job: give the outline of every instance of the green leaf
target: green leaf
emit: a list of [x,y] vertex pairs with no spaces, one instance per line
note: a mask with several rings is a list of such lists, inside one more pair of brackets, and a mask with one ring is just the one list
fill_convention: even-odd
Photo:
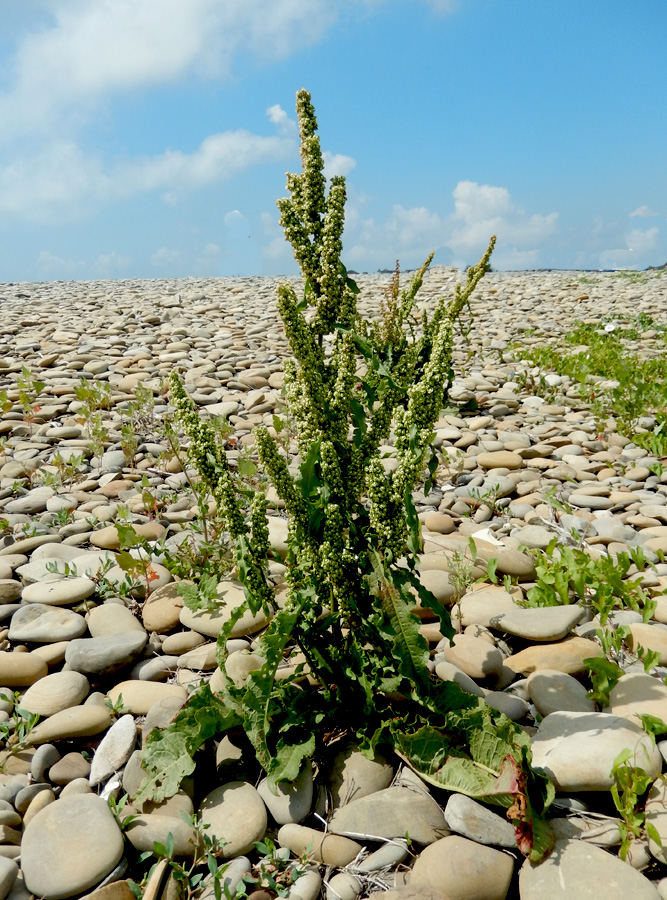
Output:
[[268,783],[271,790],[275,791],[277,784],[282,781],[291,782],[295,781],[298,777],[305,759],[312,757],[316,748],[315,736],[312,732],[305,740],[295,743],[286,743],[283,738],[279,739],[275,755],[269,772]]
[[305,460],[300,463],[300,475],[296,482],[304,499],[308,499],[316,488],[322,483],[316,471],[316,463],[318,463],[320,458],[320,446],[321,442],[319,440],[312,443]]
[[667,724],[661,718],[648,714],[636,714],[641,721],[643,729],[649,734],[656,736],[667,733]]
[[[539,859],[553,845],[548,826],[538,818],[556,794],[552,784],[544,777],[533,772],[529,767],[529,739],[504,717],[496,717],[495,722],[490,710],[480,701],[478,707],[460,712],[458,724],[450,719],[452,727],[436,728],[429,724],[411,732],[403,730],[400,724],[393,723],[391,729],[396,752],[412,766],[424,780],[446,790],[455,791],[485,802],[508,807],[508,816],[515,824],[518,845],[521,852],[533,859]],[[467,749],[460,741],[462,731],[469,737]],[[458,736],[460,742],[453,744],[451,738]]]
[[174,837],[172,832],[170,831],[167,836],[166,841],[166,854],[168,859],[172,859],[174,852]]
[[253,476],[257,473],[257,466],[252,460],[242,457],[238,458],[238,472],[241,477],[249,478]]
[[160,802],[176,793],[183,779],[192,773],[195,767],[194,756],[197,750],[210,738],[240,724],[241,720],[234,712],[226,709],[207,685],[193,693],[186,705],[179,712],[171,724],[162,729],[155,729],[149,735],[142,753],[142,766],[146,774],[134,799],[137,804],[149,800]]
[[139,535],[131,524],[126,524],[115,520],[114,525],[118,534],[121,549],[124,550],[143,544],[143,538]]
[[291,591],[291,600],[283,609],[279,610],[260,639],[257,650],[258,655],[264,657],[265,662],[261,669],[251,672],[246,681],[246,688],[242,701],[244,713],[244,725],[246,733],[254,747],[258,760],[268,774],[275,780],[277,770],[281,773],[278,778],[283,779],[282,769],[285,764],[289,767],[289,760],[277,762],[269,748],[267,738],[271,725],[271,697],[275,682],[276,669],[283,658],[283,652],[292,635],[292,630],[310,596],[304,592]]

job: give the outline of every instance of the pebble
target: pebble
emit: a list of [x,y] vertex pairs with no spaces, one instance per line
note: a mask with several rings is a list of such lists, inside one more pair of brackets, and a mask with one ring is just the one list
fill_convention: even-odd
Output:
[[308,851],[312,855],[312,859],[325,865],[341,868],[352,862],[362,849],[362,845],[346,837],[331,833],[325,833],[303,825],[290,823],[280,827],[277,837],[280,846],[289,848],[294,855],[300,856]]
[[514,869],[513,857],[500,851],[456,835],[451,835],[435,842],[421,851],[414,864],[410,880],[410,887],[422,886],[440,890],[450,900],[504,900],[508,892]]
[[494,845],[514,849],[516,845],[514,828],[508,820],[493,812],[487,807],[467,796],[462,794],[452,793],[447,802],[444,812],[446,823],[450,830],[477,843]]
[[107,729],[111,722],[110,714],[106,707],[94,705],[86,705],[68,708],[55,713],[36,725],[29,734],[29,742],[34,745],[61,740],[96,735]]
[[39,680],[26,691],[21,702],[22,707],[32,713],[42,716],[50,716],[65,709],[78,706],[86,697],[90,688],[88,680],[84,675],[73,671],[63,671],[51,674]]
[[604,850],[590,843],[576,840],[558,840],[550,856],[542,864],[532,864],[527,860],[523,863],[519,877],[520,900],[542,900],[546,898],[584,898],[612,900],[659,900],[658,891],[649,880],[633,868]]
[[216,836],[224,845],[222,851],[226,858],[242,855],[251,850],[255,841],[261,840],[267,828],[267,813],[265,805],[256,789],[250,783],[235,781],[223,785],[208,794],[201,803],[199,811],[203,825],[208,825],[210,834]]
[[607,713],[552,712],[542,720],[532,740],[533,766],[547,774],[559,790],[566,792],[601,791],[609,790],[614,782],[611,773],[616,758],[623,750],[632,750],[629,764],[643,768],[650,777],[657,777],[663,764],[660,753],[648,734],[637,725],[620,716]]
[[131,663],[142,652],[147,640],[147,633],[143,630],[134,630],[130,631],[74,640],[69,643],[65,655],[66,661],[70,669],[89,675],[102,675],[111,674]]
[[120,717],[109,729],[95,751],[92,762],[89,777],[91,787],[104,782],[125,765],[134,749],[137,733],[134,717],[130,713]]
[[39,603],[31,603],[19,608],[12,617],[8,636],[11,641],[44,642],[50,643],[63,640],[71,640],[79,637],[85,633],[87,629],[84,617],[72,611]]
[[21,846],[21,867],[27,889],[45,900],[55,900],[76,895],[93,887],[114,869],[123,855],[123,836],[106,802],[94,795],[77,795],[60,799],[41,810],[32,820],[26,829]]
[[404,837],[423,845],[430,844],[449,833],[447,828],[443,811],[429,794],[420,793],[401,787],[389,787],[358,799],[336,809],[329,822],[329,830],[334,833],[357,838],[364,836],[376,840],[380,838],[385,840]]
[[277,784],[275,793],[271,789],[267,779],[263,779],[257,787],[257,791],[275,822],[279,825],[301,822],[310,813],[313,797],[313,776],[312,765],[309,760],[303,767],[297,779],[292,782],[281,782]]
[[[527,683],[528,692],[539,713],[544,717],[554,712],[565,711],[589,713],[595,712],[595,703],[587,697],[587,691],[585,686],[575,678],[563,672],[553,670],[543,669],[532,673],[528,676]],[[610,707],[609,711],[619,715],[624,714]]]
[[[156,419],[163,414],[158,382],[176,364],[187,365],[186,382],[196,403],[210,414],[227,415],[244,444],[255,422],[270,425],[283,376],[278,370],[286,346],[275,310],[275,279],[208,279],[180,281],[31,284],[29,301],[19,295],[26,286],[2,286],[9,327],[0,337],[0,387],[12,391],[23,363],[46,381],[40,418],[29,430],[13,410],[1,416],[0,515],[10,526],[0,538],[0,684],[48,716],[33,729],[34,746],[7,759],[8,778],[31,776],[40,791],[21,795],[28,832],[43,814],[68,798],[87,797],[100,776],[79,751],[85,749],[112,780],[133,748],[130,724],[143,715],[142,741],[154,726],[167,724],[187,697],[186,681],[218,683],[213,641],[243,592],[229,576],[221,584],[226,604],[216,616],[188,612],[156,544],[151,566],[156,578],[125,600],[99,593],[96,580],[110,559],[107,585],[120,587],[126,575],[116,562],[118,510],[126,509],[136,530],[150,542],[164,538],[171,549],[194,533],[187,527],[196,512],[180,462],[154,460],[167,447],[158,434],[145,434],[132,462],[120,448],[120,422],[138,384],[149,384],[157,398]],[[578,274],[556,273],[488,273],[473,301],[478,319],[470,338],[471,362],[455,347],[453,398],[478,400],[478,414],[446,415],[436,426],[436,443],[449,470],[432,494],[414,493],[427,551],[419,560],[419,580],[446,607],[454,604],[454,623],[466,631],[451,649],[426,609],[419,609],[424,634],[434,638],[431,663],[438,679],[454,681],[529,728],[543,716],[533,743],[537,755],[547,733],[571,749],[568,714],[596,718],[598,739],[617,740],[609,716],[634,729],[637,715],[646,712],[667,720],[667,691],[661,678],[630,669],[611,691],[609,708],[599,714],[585,695],[591,683],[583,660],[602,651],[591,637],[598,624],[583,625],[579,606],[525,610],[521,604],[536,575],[535,558],[521,547],[541,548],[573,528],[588,542],[591,555],[641,547],[653,561],[667,549],[667,480],[655,475],[647,452],[619,434],[613,421],[598,423],[567,377],[541,372],[556,397],[547,401],[521,387],[532,375],[510,341],[559,343],[572,320],[585,317],[594,322],[611,310],[630,319],[640,310],[659,318],[666,304],[651,281],[640,289],[611,274],[595,273],[583,296]],[[353,748],[344,750],[331,770],[279,789],[277,798],[261,783],[259,793],[277,826],[299,829],[311,810],[324,811],[314,787],[329,779],[334,821],[381,804],[395,774],[388,760],[369,761]],[[499,814],[456,793],[448,798],[444,826],[459,832],[443,841],[473,841],[479,855],[499,825],[512,829]],[[629,650],[638,645],[658,650],[660,666],[667,661],[667,604],[659,592],[667,588],[667,567],[653,576],[643,572],[644,587],[658,599],[654,620],[642,621],[639,614],[615,617],[630,627]],[[112,388],[110,409],[101,412],[110,437],[102,457],[92,460],[75,393],[81,373]],[[452,557],[475,539],[472,578],[486,579],[486,563],[496,559],[496,576],[512,576],[511,593],[488,583],[459,588]],[[83,453],[79,478],[61,485],[39,485],[41,467],[52,466],[56,450],[64,460]],[[228,672],[238,686],[261,660],[247,643],[229,650]],[[555,820],[557,832],[613,845],[614,827],[587,828],[571,817]],[[286,521],[274,491],[269,540],[279,559],[286,554]],[[456,270],[436,267],[425,278],[426,304],[454,285]],[[143,813],[157,836],[183,825],[169,805]],[[83,705],[74,687],[89,683],[129,711],[114,725],[99,692]],[[376,310],[385,276],[360,276],[362,306]],[[121,722],[129,732],[121,753],[102,768],[107,742]],[[451,890],[397,884],[387,895],[450,897]],[[294,900],[319,894],[321,876],[312,868],[292,891]],[[233,637],[251,636],[267,623],[265,617],[246,617]],[[381,846],[394,867],[406,849],[399,839]],[[596,757],[592,732],[578,737],[576,753]],[[552,510],[544,500],[549,490],[571,507],[572,515]],[[615,857],[604,854],[609,879],[595,878],[608,896]],[[642,334],[639,345],[653,355],[660,343]],[[329,847],[344,836],[314,832]],[[388,443],[387,471],[396,467],[396,456]],[[178,663],[181,683],[165,685]],[[469,889],[475,880],[460,878],[454,890]],[[12,900],[28,895],[19,878]],[[31,538],[20,537],[25,524],[39,529]],[[270,570],[278,582],[285,573],[275,561]],[[18,496],[1,492],[24,480]],[[61,510],[71,516],[68,525],[55,524]],[[344,882],[332,871],[327,890]],[[18,844],[6,843],[0,853],[18,852]],[[646,417],[638,424],[650,431],[656,422]],[[91,886],[95,900],[113,900]],[[132,761],[126,763],[127,785],[132,783]],[[357,869],[344,883],[353,892]],[[601,752],[598,776],[609,762]],[[0,710],[9,718],[13,697]],[[113,883],[123,891],[122,872]],[[413,812],[428,798],[422,792]]]

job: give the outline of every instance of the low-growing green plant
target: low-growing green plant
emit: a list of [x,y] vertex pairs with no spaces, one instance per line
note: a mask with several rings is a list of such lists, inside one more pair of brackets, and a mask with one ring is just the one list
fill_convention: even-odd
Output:
[[112,386],[107,382],[92,381],[82,377],[79,384],[75,390],[75,396],[82,406],[76,418],[84,426],[88,439],[90,452],[99,460],[105,450],[105,443],[108,439],[108,432],[101,411],[110,409],[112,405]]
[[610,791],[615,806],[620,816],[619,827],[621,837],[620,858],[626,860],[633,841],[641,840],[647,835],[661,848],[662,842],[659,833],[653,824],[646,821],[645,806],[645,795],[655,780],[643,768],[629,763],[634,754],[633,749],[624,749],[614,761],[611,773],[614,781]]
[[[357,312],[357,288],[341,261],[345,195],[344,178],[333,176],[327,193],[316,121],[309,94],[297,93],[303,172],[288,177],[289,198],[278,201],[282,225],[303,273],[303,297],[286,283],[278,288],[278,308],[294,358],[284,364],[284,393],[300,457],[292,468],[265,427],[254,430],[259,460],[288,514],[287,597],[274,614],[274,592],[266,576],[270,549],[264,481],[254,475],[252,488],[234,473],[210,425],[202,421],[176,373],[170,385],[177,415],[190,441],[189,454],[216,502],[231,539],[237,576],[245,591],[245,602],[235,609],[218,637],[218,661],[224,684],[218,697],[207,686],[197,689],[169,727],[148,736],[142,759],[147,775],[138,796],[159,798],[175,791],[182,777],[194,771],[194,753],[211,737],[242,725],[272,786],[295,780],[307,758],[322,754],[333,722],[358,740],[365,754],[372,756],[380,745],[390,745],[430,782],[507,806],[521,851],[537,860],[550,848],[550,833],[540,815],[554,796],[549,780],[530,769],[530,739],[516,724],[454,684],[440,682],[430,674],[428,646],[419,629],[415,597],[437,616],[442,634],[453,635],[447,611],[421,583],[416,568],[423,541],[411,492],[430,468],[433,431],[453,378],[451,362],[455,323],[487,267],[494,240],[478,264],[470,268],[449,302],[441,298],[430,316],[423,312],[418,331],[410,329],[412,310],[431,256],[392,304],[390,323],[364,321]],[[257,654],[265,663],[239,689],[226,674],[227,642],[241,615],[261,612],[271,621],[257,641]],[[279,665],[294,646],[305,656],[313,682],[275,676]],[[380,448],[393,432],[398,465],[389,475],[384,472]]]
[[300,876],[304,874],[309,861],[307,853],[295,861],[287,849],[277,847],[269,837],[254,843],[254,848],[259,856],[258,861],[252,865],[250,872],[245,876],[237,887],[235,897],[239,898],[249,896],[249,892],[260,891],[268,892],[270,896],[285,897],[289,895],[291,888]]
[[12,704],[12,711],[8,720],[0,724],[0,743],[12,753],[18,752],[26,746],[28,736],[39,720],[39,715],[30,712],[20,706],[21,696],[18,691],[9,696],[6,694],[0,695],[5,700],[9,700]]
[[604,625],[614,609],[630,609],[641,613],[645,622],[650,619],[655,609],[655,600],[650,597],[637,582],[627,578],[631,566],[635,565],[639,571],[650,565],[641,548],[635,548],[619,553],[613,557],[607,554],[594,558],[580,548],[565,546],[556,535],[544,551],[534,551],[536,571],[535,586],[529,589],[523,602],[525,606],[545,606],[566,605],[576,601],[590,607]]
[[[665,326],[657,325],[647,317],[639,316],[634,325],[625,326],[613,319],[599,324],[580,323],[567,333],[558,346],[544,345],[526,347],[516,342],[512,347],[513,352],[542,371],[552,371],[567,376],[577,384],[581,398],[589,403],[596,418],[602,423],[612,412],[616,419],[620,433],[649,442],[651,436],[636,435],[635,426],[638,419],[646,415],[660,416],[658,430],[653,434],[655,451],[664,451],[665,445],[661,439],[665,434],[662,424],[667,398],[667,385],[664,378],[665,354],[649,357],[632,350],[631,346],[649,326],[664,337],[667,331]],[[532,378],[531,389],[548,400],[554,400],[554,390],[548,387],[542,373],[538,376],[523,372],[517,379],[528,387],[528,380]],[[661,457],[663,452],[654,452]]]
[[27,366],[23,365],[21,371],[21,375],[17,380],[17,384],[19,395],[19,403],[23,411],[24,420],[29,423],[31,434],[33,425],[36,419],[36,414],[42,408],[37,404],[37,400],[46,385],[46,383],[35,378]]

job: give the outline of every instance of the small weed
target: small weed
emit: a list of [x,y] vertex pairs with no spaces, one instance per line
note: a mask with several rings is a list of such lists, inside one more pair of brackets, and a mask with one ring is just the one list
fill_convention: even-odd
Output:
[[620,816],[619,828],[621,836],[620,858],[624,860],[627,858],[632,842],[643,839],[646,835],[662,847],[660,835],[652,824],[646,822],[645,809],[645,796],[654,780],[644,769],[629,762],[634,752],[630,749],[624,749],[614,760],[611,774],[615,781],[610,791],[615,806]]
[[21,371],[21,375],[17,380],[17,385],[19,393],[19,402],[23,411],[24,421],[29,423],[31,435],[33,425],[36,420],[36,415],[40,410],[42,406],[37,405],[36,401],[46,385],[46,383],[36,379],[27,367],[24,365]]
[[0,724],[0,742],[14,754],[26,746],[28,736],[39,719],[39,715],[29,712],[20,706],[21,693],[15,691],[10,697],[6,694],[1,695],[3,699],[13,703],[13,708],[10,717],[6,722]]

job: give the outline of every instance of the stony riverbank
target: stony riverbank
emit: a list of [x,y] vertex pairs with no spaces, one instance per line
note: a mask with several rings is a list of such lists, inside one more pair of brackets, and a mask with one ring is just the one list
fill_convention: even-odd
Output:
[[[646,816],[667,843],[667,791],[658,777],[665,767],[667,741],[652,742],[638,724],[637,714],[647,713],[667,721],[667,535],[667,475],[657,459],[619,433],[613,416],[600,423],[569,380],[549,374],[549,402],[525,388],[527,365],[510,345],[557,342],[575,321],[646,314],[667,325],[666,279],[556,273],[489,273],[473,301],[474,327],[457,345],[453,401],[476,400],[474,413],[445,415],[436,425],[436,444],[444,457],[435,492],[415,495],[426,539],[420,566],[422,582],[444,603],[454,603],[464,569],[471,580],[453,612],[460,633],[451,647],[425,615],[421,629],[431,644],[434,676],[457,682],[530,730],[535,762],[559,788],[553,823],[558,843],[549,861],[538,867],[523,862],[503,812],[426,786],[395,759],[369,761],[344,746],[325,772],[306,771],[289,792],[276,799],[256,778],[257,770],[225,741],[177,795],[160,806],[144,805],[122,833],[106,801],[135,793],[140,780],[140,748],[150,728],[167,723],[202,678],[216,685],[215,641],[223,616],[197,615],[184,607],[166,560],[190,534],[199,512],[187,475],[160,425],[167,408],[161,381],[177,366],[202,415],[227,416],[233,431],[231,463],[252,453],[254,425],[274,426],[286,343],[273,301],[278,278],[240,278],[0,285],[0,387],[9,395],[0,427],[0,694],[0,725],[5,724],[0,781],[0,899],[90,897],[96,900],[129,900],[137,853],[173,835],[176,855],[193,855],[193,830],[178,815],[198,811],[225,845],[230,885],[253,863],[253,843],[268,833],[297,857],[310,845],[314,862],[288,894],[294,900],[375,896],[448,900],[540,900],[545,896],[667,898],[667,854],[655,841],[635,844],[629,863],[618,860],[619,820],[610,798],[612,763],[623,748],[653,779]],[[626,648],[656,651],[650,674],[630,651],[622,659],[625,670],[603,712],[586,695],[591,685],[583,660],[602,654],[596,622],[584,604],[525,610],[520,603],[536,579],[534,558],[523,548],[545,549],[555,536],[565,545],[574,535],[592,557],[641,550],[654,567],[626,572],[657,603],[649,622],[633,609],[616,614],[615,623],[629,626]],[[128,522],[154,546],[154,556],[130,589],[116,555],[121,544],[114,522]],[[228,668],[241,681],[247,673],[253,640],[265,620],[243,618],[235,631]],[[280,600],[287,523],[277,501],[271,518],[272,574]],[[362,312],[375,313],[390,276],[358,276]],[[422,294],[426,306],[455,285],[457,270],[437,267],[427,277]],[[145,886],[144,900],[178,896],[163,863]],[[664,336],[648,327],[635,343],[646,357],[665,353]],[[17,752],[15,706],[41,717]],[[485,579],[489,559],[515,582],[510,591]],[[225,583],[227,614],[242,595],[231,578]],[[390,444],[384,465],[393,466]]]

